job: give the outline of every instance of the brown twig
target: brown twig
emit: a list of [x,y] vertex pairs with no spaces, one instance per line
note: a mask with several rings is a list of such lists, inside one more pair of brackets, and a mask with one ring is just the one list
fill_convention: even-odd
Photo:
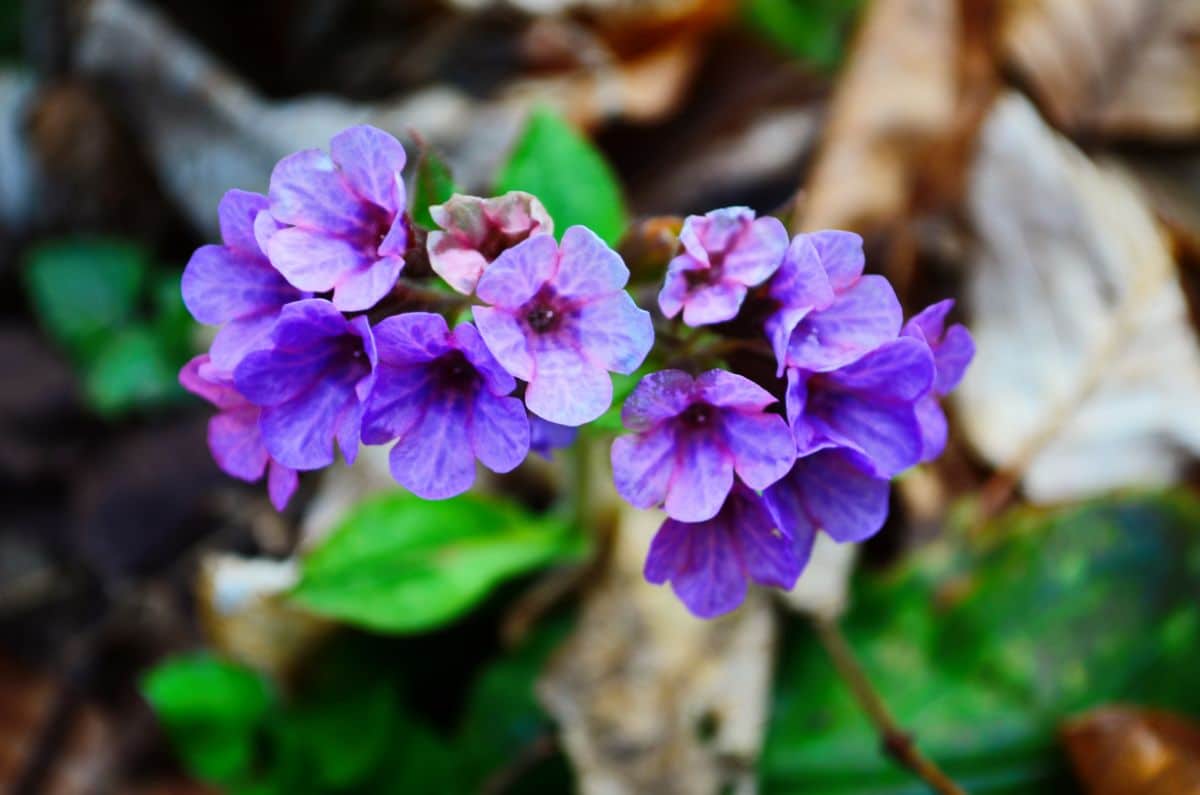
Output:
[[883,749],[888,755],[925,781],[933,790],[942,795],[967,795],[962,789],[916,747],[912,736],[898,725],[859,663],[841,631],[836,619],[816,617],[812,620],[817,634],[840,676],[845,682],[880,735]]

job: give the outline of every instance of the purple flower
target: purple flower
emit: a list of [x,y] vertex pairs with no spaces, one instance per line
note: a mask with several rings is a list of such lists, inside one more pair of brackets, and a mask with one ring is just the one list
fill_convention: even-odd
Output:
[[398,439],[390,454],[390,469],[396,481],[425,499],[444,499],[467,491],[476,479],[475,459],[495,472],[510,472],[527,456],[530,440],[529,423],[521,400],[509,396],[516,383],[489,352],[474,325],[462,323],[451,332],[441,315],[416,312],[384,318],[373,330],[378,352],[376,383],[367,402],[363,422],[363,439],[371,445]]
[[686,523],[673,519],[666,520],[653,539],[644,569],[645,578],[655,585],[670,581],[674,591],[692,613],[701,618],[711,618],[735,609],[745,598],[748,579],[764,585],[791,589],[803,566],[793,550],[793,541],[784,529],[776,529],[776,524],[758,496],[745,485],[737,483],[715,517],[698,523]]
[[809,559],[817,531],[822,530],[839,543],[863,541],[878,532],[888,515],[889,481],[873,474],[871,464],[852,451],[844,449],[826,449],[798,459],[789,474],[763,491],[763,499],[779,527],[792,538],[794,550],[803,567]]
[[357,125],[332,138],[329,155],[317,149],[304,150],[280,160],[271,174],[269,193],[271,216],[288,227],[271,234],[265,248],[273,265],[298,289],[316,292],[333,291],[333,306],[344,311],[368,310],[392,289],[403,267],[410,230],[405,216],[406,190],[400,174],[406,159],[403,147],[393,137],[373,127]]
[[887,341],[897,338],[902,323],[902,311],[893,289],[883,276],[862,274],[864,265],[861,236],[849,232],[829,230],[808,234],[796,235],[767,291],[780,307],[766,321],[766,330],[776,355],[779,375],[788,367],[821,372],[833,370],[850,363]]
[[286,305],[270,333],[271,347],[249,353],[233,372],[236,389],[250,402],[262,408],[260,423],[264,444],[271,457],[289,467],[301,470],[318,469],[333,462],[335,437],[348,464],[354,461],[359,443],[362,402],[371,390],[376,353],[370,327],[365,316],[347,320],[328,300],[308,299]]
[[231,476],[249,482],[255,482],[261,478],[265,469],[268,474],[268,491],[271,502],[277,510],[282,511],[297,488],[298,478],[296,471],[271,458],[263,443],[259,425],[260,409],[246,400],[226,381],[215,381],[205,378],[201,373],[209,369],[209,354],[194,357],[180,370],[179,381],[184,388],[212,403],[219,411],[208,423],[208,444],[214,459],[222,471]]
[[815,374],[789,367],[786,407],[799,455],[804,456],[826,447],[847,447],[867,459],[878,476],[889,477],[917,463],[921,457],[922,436],[915,405],[930,388],[934,377],[933,358],[927,346],[912,338],[901,338],[885,344],[851,364],[832,372]]
[[434,220],[444,231],[433,231],[428,235],[427,250],[432,268],[456,290],[465,294],[472,294],[485,267],[506,250],[534,235],[554,233],[552,220],[539,200],[528,193],[513,191],[498,197],[484,199],[479,197],[455,194],[446,203],[428,208]]
[[476,295],[491,306],[474,306],[474,317],[484,341],[501,365],[512,375],[528,382],[525,399],[530,412],[560,425],[577,426],[598,418],[612,402],[612,383],[607,371],[630,374],[641,364],[653,344],[653,330],[649,313],[638,308],[624,288],[630,274],[620,256],[584,226],[568,228],[559,246],[551,235],[537,235],[505,251],[485,270],[477,285]]
[[771,217],[755,218],[754,210],[744,207],[731,207],[712,211],[703,216],[688,216],[679,237],[684,251],[670,262],[664,285],[659,294],[659,305],[665,316],[671,318],[683,311],[684,322],[691,327],[727,321],[736,316],[750,287],[761,284],[775,272],[788,245],[787,231],[778,219]]
[[565,426],[550,422],[530,413],[529,417],[530,433],[530,449],[548,460],[554,450],[564,448],[573,444],[578,434],[578,427]]
[[710,519],[719,511],[734,484],[734,472],[753,489],[763,489],[787,473],[795,458],[795,445],[784,418],[762,411],[776,399],[749,379],[721,370],[710,370],[695,379],[680,370],[666,370],[646,375],[623,404],[622,420],[635,433],[615,439],[610,453],[617,492],[635,507],[648,508],[665,502],[665,512],[678,521],[697,522]]
[[229,374],[247,352],[265,344],[269,332],[283,305],[308,296],[290,284],[271,264],[263,253],[257,236],[271,233],[277,226],[266,212],[268,201],[263,195],[232,189],[223,196],[218,208],[223,245],[204,245],[193,254],[182,276],[182,294],[185,305],[198,322],[215,325],[225,324],[216,335],[210,350],[211,362],[205,362],[205,369]]
[[937,458],[944,449],[947,437],[947,421],[938,399],[946,395],[958,385],[974,355],[974,343],[968,330],[959,323],[945,328],[945,318],[954,305],[953,299],[946,299],[928,307],[908,321],[903,328],[902,334],[919,340],[927,344],[934,358],[936,372],[932,388],[917,404],[917,415],[922,429],[922,462]]

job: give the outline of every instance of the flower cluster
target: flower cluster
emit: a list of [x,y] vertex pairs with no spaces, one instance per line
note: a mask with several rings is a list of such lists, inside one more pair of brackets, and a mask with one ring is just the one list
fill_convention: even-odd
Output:
[[[424,498],[439,499],[462,493],[474,483],[476,460],[495,472],[511,471],[534,449],[543,453],[570,441],[574,427],[599,417],[612,402],[611,372],[630,374],[643,362],[654,340],[650,317],[624,290],[630,274],[619,256],[588,229],[572,226],[556,243],[550,218],[536,197],[518,191],[490,199],[456,195],[430,212],[441,228],[422,240],[408,214],[403,169],[407,158],[400,142],[378,129],[360,125],[333,137],[328,153],[309,149],[284,158],[273,171],[267,196],[231,190],[218,208],[223,244],[200,247],[187,265],[181,286],[186,306],[199,322],[220,326],[209,352],[188,363],[179,376],[182,384],[220,409],[209,425],[209,444],[217,464],[231,476],[254,482],[268,472],[270,499],[282,510],[297,486],[297,472],[322,468],[335,460],[335,444],[352,464],[360,444],[392,444],[390,467],[397,482]],[[465,298],[474,320],[451,327],[440,313],[400,310],[388,299],[403,288],[401,275],[412,256],[427,257],[432,269]]]
[[[572,444],[577,427],[601,417],[614,401],[611,373],[633,374],[651,354],[657,338],[650,316],[625,289],[631,274],[619,254],[583,225],[558,231],[538,199],[521,191],[490,198],[456,195],[429,211],[438,228],[426,233],[415,226],[408,209],[404,147],[381,130],[359,125],[332,138],[328,153],[311,149],[286,157],[273,170],[267,196],[231,190],[218,207],[223,244],[200,247],[187,265],[182,286],[185,304],[199,322],[219,326],[209,351],[184,366],[180,383],[218,408],[209,425],[209,446],[221,469],[252,482],[266,474],[271,501],[282,510],[297,487],[299,472],[329,466],[338,450],[352,464],[360,444],[391,444],[390,465],[396,481],[422,498],[443,500],[473,485],[478,463],[499,474],[516,468],[529,455]],[[945,323],[952,301],[937,303],[904,323],[900,304],[886,278],[864,274],[862,240],[850,232],[827,231],[791,237],[780,221],[734,206],[685,219],[659,294],[661,359],[678,366],[645,374],[621,407],[627,433],[613,441],[611,456],[616,491],[637,508],[663,507],[668,517],[652,542],[644,573],[652,583],[669,583],[693,614],[710,618],[740,605],[750,582],[790,589],[806,565],[818,530],[841,542],[861,541],[878,531],[886,517],[890,477],[939,454],[946,444],[946,420],[938,401],[958,384],[974,352],[967,329]],[[764,367],[723,370],[716,349],[696,342],[722,334],[746,343],[747,329]]]
[[951,301],[934,304],[904,325],[900,304],[886,278],[864,274],[862,239],[850,232],[828,231],[797,235],[789,242],[780,222],[737,206],[687,218],[680,235],[682,251],[670,264],[658,301],[663,314],[695,327],[737,319],[749,294],[760,303],[761,333],[773,352],[787,419],[771,410],[778,400],[768,388],[720,368],[695,376],[676,369],[646,375],[623,406],[623,422],[630,432],[612,445],[614,479],[619,493],[635,507],[662,506],[669,517],[653,540],[644,573],[650,582],[669,583],[692,612],[706,618],[732,610],[743,601],[749,581],[790,589],[809,559],[817,531],[825,531],[837,542],[861,541],[879,531],[887,515],[888,479],[910,466],[937,457],[946,443],[946,423],[938,399],[955,387],[974,353],[971,338],[963,326],[944,327]]

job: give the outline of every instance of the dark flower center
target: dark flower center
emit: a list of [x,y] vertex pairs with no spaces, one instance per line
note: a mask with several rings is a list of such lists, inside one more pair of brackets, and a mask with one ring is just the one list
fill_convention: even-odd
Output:
[[721,280],[723,273],[723,266],[726,255],[725,251],[710,252],[708,257],[709,263],[708,267],[697,270],[684,271],[684,277],[690,290],[715,284]]
[[551,333],[560,327],[564,319],[571,311],[570,303],[559,297],[555,293],[549,286],[544,286],[526,305],[524,315],[525,324],[533,332],[539,334]]
[[467,391],[477,384],[478,374],[475,368],[461,351],[453,350],[440,357],[435,363],[438,378],[442,385],[451,389]]
[[557,314],[551,307],[544,305],[536,305],[527,312],[526,316],[526,320],[532,330],[539,332],[544,332],[549,330],[556,324]]
[[500,229],[489,224],[489,231],[485,238],[479,245],[477,249],[484,257],[489,264],[506,251],[529,238],[531,229],[527,229],[517,233],[509,234]]
[[706,403],[698,402],[690,405],[681,415],[683,422],[692,427],[698,428],[707,426],[713,422],[715,413],[713,407]]

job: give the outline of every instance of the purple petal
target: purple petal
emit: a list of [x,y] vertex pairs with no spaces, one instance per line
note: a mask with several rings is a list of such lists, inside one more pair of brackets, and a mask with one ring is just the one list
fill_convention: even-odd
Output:
[[665,425],[642,434],[621,436],[614,440],[610,454],[614,483],[618,494],[636,508],[650,508],[662,503],[665,498],[674,466],[675,431],[671,425]]
[[780,267],[772,279],[769,294],[784,307],[824,309],[834,302],[835,294],[811,235],[800,234],[794,237],[787,249]]
[[622,421],[626,428],[636,431],[646,430],[662,421],[676,416],[684,411],[693,400],[694,379],[684,371],[671,369],[651,373],[642,378],[627,398],[622,409]]
[[255,220],[258,214],[267,209],[268,201],[266,197],[260,194],[236,189],[225,193],[218,205],[218,215],[222,239],[226,246],[254,254],[261,254],[254,230]]
[[853,362],[867,352],[898,336],[902,320],[902,310],[891,286],[884,277],[868,275],[862,278],[838,297],[828,309],[810,313],[797,327],[791,337],[787,354],[788,364],[812,371],[830,371]]
[[429,370],[424,364],[396,367],[383,362],[377,369],[375,385],[367,399],[362,424],[362,438],[366,444],[381,444],[405,435],[421,420],[425,407],[435,396]]
[[764,500],[781,529],[789,533],[802,544],[811,545],[811,540],[817,530],[823,530],[840,543],[862,541],[879,531],[887,517],[889,485],[887,480],[872,475],[867,464],[848,451],[834,449],[822,451],[798,460],[789,475],[764,491]]
[[[552,422],[569,426],[578,426],[594,420],[606,411],[612,402],[612,382],[607,372],[588,361],[581,353],[564,345],[548,342],[537,352],[534,377],[529,381],[525,396],[526,404],[530,411]],[[496,349],[488,344],[495,354]]]
[[944,320],[955,304],[954,299],[945,299],[927,307],[906,322],[904,328],[904,332],[915,336],[933,346],[939,343],[944,333]]
[[355,400],[352,383],[321,377],[308,390],[285,402],[263,409],[260,423],[264,442],[271,457],[288,467],[299,470],[319,469],[331,463],[334,458],[333,443],[348,403]]
[[[409,243],[411,230],[407,217],[399,214],[392,222],[390,227],[376,248],[376,252],[379,258],[394,257],[403,261]],[[397,190],[400,194],[401,207],[403,204],[403,183],[397,185]]]
[[427,251],[433,270],[458,292],[468,295],[474,292],[478,281],[488,263],[487,258],[477,250],[466,245],[448,233],[439,231],[429,232],[427,240]]
[[721,513],[728,542],[750,578],[759,584],[787,589],[794,587],[802,566],[793,547],[791,535],[785,531],[777,531],[775,521],[760,498],[744,486],[738,485],[731,493]]
[[531,299],[543,285],[553,276],[558,265],[558,248],[552,236],[540,235],[530,238],[504,252],[486,268],[476,287],[476,295],[486,303],[510,309],[517,309]]
[[[876,401],[873,396],[849,393],[811,395],[808,425],[821,437],[837,445],[848,447],[859,452],[869,459],[878,475],[889,477],[915,464],[920,460],[922,451],[922,436],[913,405]],[[804,452],[797,433],[797,446]]]
[[868,393],[879,399],[912,402],[929,390],[933,382],[934,370],[932,356],[927,346],[908,336],[885,344],[853,363],[826,376],[830,382],[837,384],[840,389]]
[[527,381],[533,379],[535,366],[528,339],[519,321],[507,311],[488,307],[474,306],[472,311],[476,326],[489,351],[506,371],[517,378]]
[[841,292],[850,287],[862,274],[865,262],[862,238],[855,233],[838,230],[824,230],[808,235],[819,256],[824,269],[835,292]]
[[762,283],[777,270],[788,247],[788,234],[783,224],[776,218],[767,216],[756,220],[748,226],[738,239],[734,247],[727,252],[722,265],[725,276],[747,286],[754,286]]
[[271,341],[271,332],[278,317],[278,311],[234,320],[221,327],[216,334],[210,347],[210,354],[213,367],[221,372],[232,373],[248,353],[268,347]]
[[719,369],[714,369],[701,374],[696,380],[695,393],[698,398],[712,405],[744,411],[760,411],[769,405],[776,402],[776,398],[756,383],[742,376]]
[[532,414],[528,414],[530,433],[530,449],[548,460],[553,450],[564,448],[573,444],[578,435],[578,428],[559,425],[545,420]]
[[637,307],[630,295],[622,290],[590,301],[580,307],[577,322],[585,353],[594,364],[607,370],[625,374],[631,374],[641,365],[653,345],[654,333],[651,317],[648,312]]
[[683,270],[676,270],[670,267],[658,296],[658,301],[660,309],[665,317],[673,318],[682,310],[689,291],[688,282]]
[[359,125],[345,130],[334,137],[330,143],[330,155],[353,190],[376,205],[395,213],[403,212],[405,208],[404,188],[401,176],[406,160],[405,148],[394,137],[383,131],[367,125]]
[[361,435],[363,411],[363,406],[361,400],[350,400],[344,406],[338,418],[335,436],[347,465],[354,465],[361,442]]
[[466,419],[469,411],[466,395],[456,392],[448,392],[443,400],[428,401],[420,422],[394,446],[390,454],[390,470],[396,481],[417,495],[426,499],[443,499],[455,496],[469,489],[475,480],[475,457],[473,453]]
[[747,207],[735,206],[711,211],[703,216],[692,215],[686,218],[680,234],[680,242],[687,253],[704,263],[710,263],[709,254],[728,250],[735,240],[754,220],[754,211]]
[[790,428],[782,417],[772,414],[752,414],[735,411],[726,411],[723,416],[723,424],[727,446],[733,457],[736,472],[746,484],[752,488],[761,490],[786,475],[796,458],[796,447]]
[[268,311],[301,297],[299,291],[282,278],[260,254],[250,254],[222,246],[206,245],[196,250],[189,261],[182,278],[181,287],[184,302],[191,314],[201,323],[218,324],[236,318]]
[[286,350],[299,350],[319,344],[326,339],[348,333],[349,325],[345,318],[329,301],[322,299],[307,299],[291,303],[283,308],[272,332],[272,339],[276,347]]
[[336,235],[352,235],[368,227],[371,221],[372,209],[351,191],[331,159],[320,150],[310,149],[293,154],[280,160],[271,173],[269,195],[271,215],[278,221],[312,230],[319,230]]
[[937,399],[937,395],[931,392],[920,399],[915,406],[917,420],[920,426],[921,434],[921,462],[928,462],[940,456],[946,445],[948,434],[948,428],[945,414]]
[[225,411],[211,418],[208,425],[208,444],[214,459],[224,473],[248,482],[256,481],[262,476],[268,457],[259,428],[259,408],[251,406]]
[[605,244],[594,232],[583,226],[571,226],[564,234],[561,241],[558,268],[551,282],[558,295],[575,298],[586,298],[608,294],[622,289],[628,281],[629,272],[619,254]]
[[690,524],[668,519],[662,525],[652,541],[643,574],[649,582],[659,584],[670,581],[673,590],[690,612],[701,618],[711,618],[734,610],[744,601],[747,590],[746,575],[738,564],[736,551],[730,548],[724,523],[713,521]]
[[248,405],[246,399],[240,395],[230,382],[214,380],[203,376],[202,372],[209,366],[210,358],[208,354],[201,354],[188,361],[179,372],[178,379],[183,388],[222,409],[236,408]]
[[384,318],[372,328],[378,353],[379,361],[395,367],[401,367],[428,362],[442,355],[451,349],[450,333],[446,321],[441,315],[427,312],[411,312]]
[[510,394],[516,387],[515,379],[501,366],[483,340],[477,328],[469,323],[460,323],[453,331],[454,342],[484,379],[488,389],[493,395],[502,396]]
[[274,461],[270,461],[268,469],[268,495],[273,506],[278,511],[283,511],[298,487],[298,473]]
[[471,447],[479,461],[494,472],[503,473],[513,470],[527,457],[530,445],[530,428],[525,408],[519,399],[511,397],[498,397],[485,390],[480,390],[476,395],[470,429],[470,439]]
[[685,522],[701,522],[716,515],[733,485],[734,466],[732,457],[723,447],[715,433],[698,431],[684,427],[677,432],[675,442],[675,465],[668,487],[664,510],[673,518]]
[[764,328],[777,362],[776,377],[781,377],[787,366],[787,352],[789,343],[794,330],[812,310],[809,306],[799,308],[783,308],[770,315],[764,323]]
[[253,223],[253,233],[258,249],[265,258],[268,248],[268,243],[271,237],[286,226],[275,219],[267,209],[256,214]]
[[786,418],[789,424],[794,426],[803,416],[806,407],[808,396],[807,382],[808,374],[790,367],[787,372],[787,387],[785,395]]
[[956,324],[947,329],[941,343],[934,352],[936,369],[934,389],[939,395],[946,395],[959,384],[975,354],[975,345],[969,332],[964,326]]
[[355,246],[347,239],[328,235],[323,232],[296,227],[279,230],[267,243],[270,260],[291,285],[302,290],[317,292],[325,292],[333,289],[357,270],[369,268],[371,262],[359,247]]
[[390,292],[396,283],[405,262],[401,257],[385,257],[345,275],[334,288],[332,302],[340,310],[346,312],[364,311],[373,307]]
[[234,371],[234,382],[238,391],[252,403],[261,406],[279,405],[301,396],[311,387],[322,380],[326,372],[334,361],[335,354],[325,348],[317,347],[295,352],[284,351],[277,349],[261,350],[248,353]]
[[734,318],[738,313],[747,293],[747,287],[741,284],[729,282],[720,282],[693,289],[685,301],[683,313],[684,322],[692,327],[723,322]]

